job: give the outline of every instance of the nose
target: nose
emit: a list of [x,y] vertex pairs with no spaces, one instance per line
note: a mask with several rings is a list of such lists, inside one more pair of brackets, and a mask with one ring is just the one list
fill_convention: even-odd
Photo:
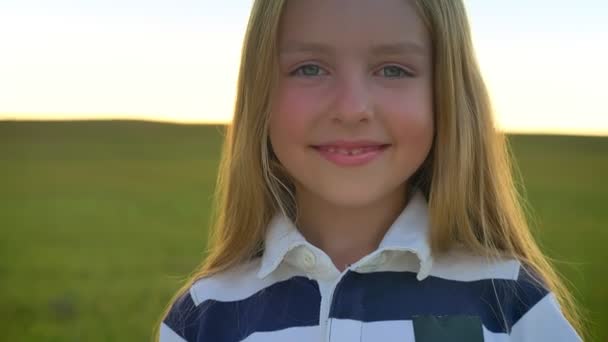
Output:
[[336,84],[335,94],[332,109],[332,117],[333,121],[339,122],[347,124],[368,121],[373,115],[373,110],[371,100],[371,96],[368,84],[363,75],[352,75],[340,78]]

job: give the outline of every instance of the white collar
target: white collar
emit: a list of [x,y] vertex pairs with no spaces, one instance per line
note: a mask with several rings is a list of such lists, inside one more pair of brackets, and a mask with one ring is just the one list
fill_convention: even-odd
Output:
[[[428,208],[426,200],[420,191],[416,191],[404,209],[387,231],[378,248],[374,253],[385,250],[409,252],[414,253],[420,261],[420,268],[416,277],[421,280],[427,277],[432,266],[433,260],[428,242]],[[277,214],[270,223],[265,238],[265,249],[262,257],[260,269],[257,274],[259,278],[264,278],[275,270],[291,250],[299,246],[304,245],[314,248],[303,236],[289,218],[282,214]]]

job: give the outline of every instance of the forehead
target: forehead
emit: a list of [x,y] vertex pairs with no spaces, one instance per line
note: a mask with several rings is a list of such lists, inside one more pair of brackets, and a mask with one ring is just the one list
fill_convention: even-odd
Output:
[[414,50],[418,47],[424,50],[430,49],[430,41],[425,25],[411,1],[405,0],[287,0],[281,20],[281,27],[279,39],[281,51],[291,51],[307,45],[311,47],[324,45],[337,49],[364,49],[371,46],[397,44],[401,44],[402,48]]

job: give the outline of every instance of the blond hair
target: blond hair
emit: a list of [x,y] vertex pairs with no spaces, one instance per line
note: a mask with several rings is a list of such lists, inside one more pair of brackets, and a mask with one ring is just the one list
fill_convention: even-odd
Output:
[[[475,57],[466,11],[461,0],[414,0],[415,4],[430,33],[433,48],[435,136],[432,149],[424,163],[409,181],[423,192],[429,203],[430,223],[430,243],[434,256],[446,252],[458,241],[472,252],[490,258],[506,256],[516,258],[529,267],[544,285],[556,295],[566,317],[577,330],[582,333],[576,308],[572,297],[531,235],[513,178],[509,151],[503,134],[499,133],[494,124],[490,100]],[[244,39],[233,121],[227,130],[221,158],[216,189],[214,217],[207,258],[173,298],[172,302],[189,289],[196,280],[213,275],[253,259],[263,252],[265,231],[273,215],[280,210],[292,218],[296,211],[292,184],[289,177],[276,160],[268,141],[268,124],[270,104],[277,83],[278,33],[285,0],[255,0]]]

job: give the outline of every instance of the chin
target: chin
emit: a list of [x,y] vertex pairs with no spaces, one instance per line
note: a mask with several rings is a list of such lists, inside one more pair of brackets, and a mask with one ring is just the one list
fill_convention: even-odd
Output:
[[332,189],[336,191],[327,191],[327,189],[318,194],[321,199],[332,206],[344,208],[349,208],[353,209],[366,207],[379,200],[383,197],[382,193],[365,187],[360,187],[352,186],[347,188]]

